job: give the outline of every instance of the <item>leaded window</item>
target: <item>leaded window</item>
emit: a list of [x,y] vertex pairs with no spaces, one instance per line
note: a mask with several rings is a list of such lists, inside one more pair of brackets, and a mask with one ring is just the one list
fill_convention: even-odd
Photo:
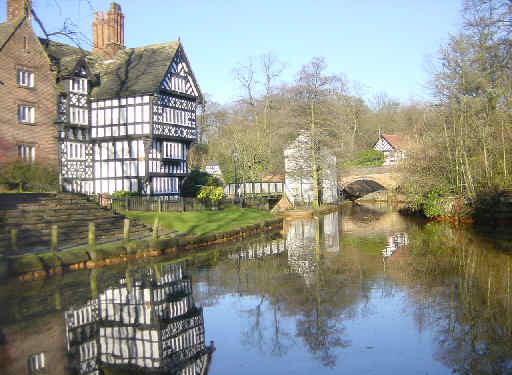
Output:
[[35,109],[33,105],[19,104],[18,105],[18,122],[23,123],[34,123],[35,121]]
[[35,160],[35,146],[31,145],[18,145],[18,158],[26,162],[34,162]]
[[17,84],[22,87],[34,87],[34,73],[29,71],[23,70],[17,70]]

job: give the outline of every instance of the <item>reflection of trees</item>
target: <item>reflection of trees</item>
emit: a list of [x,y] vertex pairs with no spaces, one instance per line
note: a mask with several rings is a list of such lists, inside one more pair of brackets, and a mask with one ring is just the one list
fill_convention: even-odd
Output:
[[[276,247],[277,243],[282,244],[282,238],[260,243],[261,250],[248,246],[228,256],[229,262],[219,262],[215,268],[209,270],[208,281],[213,284],[208,287],[225,294],[235,291],[242,296],[255,296],[252,306],[243,311],[248,320],[248,328],[243,334],[243,344],[275,356],[284,356],[296,342],[293,337],[300,339],[316,359],[326,366],[334,366],[336,361],[336,351],[350,344],[344,337],[345,332],[342,322],[342,317],[355,315],[358,302],[367,298],[369,291],[360,277],[363,273],[338,252],[332,246],[339,243],[339,221],[332,218],[326,221],[320,219],[294,220],[296,237],[293,250],[286,239],[288,254],[278,251],[264,251],[263,247]],[[343,285],[354,280],[361,280],[361,287],[354,293]],[[295,327],[283,323],[289,316],[297,317]],[[301,267],[291,267],[290,260],[294,258]],[[308,276],[300,275],[301,271],[307,272]],[[194,275],[194,279],[198,280],[201,276]]]
[[324,366],[330,367],[334,367],[336,363],[336,355],[333,353],[336,348],[342,348],[351,345],[348,341],[341,339],[344,332],[340,318],[339,320],[340,311],[337,309],[332,309],[328,302],[338,298],[339,296],[328,295],[335,289],[329,283],[330,274],[326,260],[326,242],[324,242],[324,223],[325,217],[316,217],[307,223],[314,228],[314,241],[311,245],[315,267],[313,267],[314,272],[313,283],[307,291],[308,302],[305,306],[305,310],[301,317],[297,320],[297,336],[302,337],[312,354],[321,361]]
[[455,229],[444,225],[430,224],[418,231],[412,231],[410,235],[411,241],[409,251],[412,256],[407,266],[399,265],[388,267],[387,271],[392,277],[399,278],[408,285],[412,306],[419,330],[427,325],[436,332],[438,343],[437,358],[456,372],[462,374],[496,374],[509,373],[512,362],[512,314],[511,297],[512,275],[511,267],[512,261],[510,254],[495,251],[492,245],[468,231]]

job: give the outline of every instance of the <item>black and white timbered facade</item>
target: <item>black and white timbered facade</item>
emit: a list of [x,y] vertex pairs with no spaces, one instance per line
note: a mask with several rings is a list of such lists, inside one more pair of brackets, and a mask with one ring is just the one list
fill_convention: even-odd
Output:
[[113,285],[82,305],[69,309],[65,313],[67,348],[70,362],[69,366],[72,373],[83,375],[101,375],[105,368],[114,368],[120,371],[129,370],[159,374],[206,375],[214,348],[205,344],[204,322],[202,309],[194,305],[191,280],[183,274],[183,263],[170,265],[156,265],[150,268],[133,272],[129,271]]
[[404,142],[402,135],[398,134],[380,134],[378,140],[374,145],[373,149],[381,152],[384,154],[384,166],[389,166],[397,164],[399,161],[405,157],[405,152],[403,148]]
[[181,42],[174,42],[123,50],[119,51],[111,60],[58,43],[48,42],[47,52],[58,67],[58,113],[56,122],[59,126],[60,181],[63,190],[88,194],[111,193],[122,190],[150,195],[175,196],[180,195],[180,185],[187,172],[187,153],[197,137],[196,120],[196,110],[202,96]]

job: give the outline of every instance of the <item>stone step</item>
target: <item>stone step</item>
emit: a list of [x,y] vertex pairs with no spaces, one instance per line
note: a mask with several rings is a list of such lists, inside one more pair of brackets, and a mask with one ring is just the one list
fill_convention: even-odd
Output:
[[15,209],[2,210],[3,216],[9,217],[13,217],[23,215],[48,214],[58,214],[66,212],[77,211],[83,212],[94,211],[108,211],[110,210],[103,209],[98,206],[80,204],[80,205],[61,206],[47,207],[41,206],[23,207],[19,207]]
[[88,227],[89,222],[95,222],[97,226],[106,224],[119,222],[124,223],[124,217],[120,216],[109,216],[105,217],[99,216],[98,217],[78,218],[65,217],[42,220],[33,222],[29,221],[10,222],[3,225],[8,233],[12,229],[16,229],[21,230],[25,228],[36,230],[50,230],[52,225],[58,225],[61,230],[72,228]]
[[70,219],[75,218],[83,220],[87,220],[89,218],[94,219],[100,217],[118,217],[123,215],[115,214],[109,211],[99,211],[77,212],[70,211],[66,212],[62,212],[58,214],[47,214],[27,215],[23,215],[10,217],[6,217],[2,218],[3,223],[16,222],[32,222],[37,223],[37,221]]
[[[34,237],[28,236],[23,239],[23,241],[17,241],[17,249],[26,249],[37,248],[48,249],[50,245],[50,240],[48,236],[43,237],[39,236]],[[72,236],[59,236],[59,247],[66,246],[76,243],[87,243],[88,238],[87,235],[76,235]],[[96,242],[98,243],[106,241],[122,239],[123,235],[122,231],[117,231],[115,232],[97,233],[96,238]],[[151,232],[146,229],[148,228],[135,228],[128,233],[131,238],[151,235]],[[10,250],[10,241],[0,241],[0,249]]]
[[[52,224],[58,225],[58,233],[59,247],[68,247],[78,245],[87,244],[89,226],[89,222],[95,222],[96,242],[99,243],[123,239],[124,216],[115,213],[110,210],[102,208],[94,201],[83,196],[67,193],[65,194],[13,194],[8,196],[4,195],[0,196],[0,229],[0,249],[10,249],[10,229],[17,229],[17,247],[24,250],[19,254],[29,251],[43,251],[49,249]],[[130,220],[130,237],[135,238],[151,235],[152,229],[140,223]]]
[[[72,236],[87,235],[88,233],[88,225],[80,225],[78,226],[71,226],[58,228],[58,234],[59,238]],[[28,227],[18,229],[17,234],[18,242],[27,236],[30,236],[36,234],[40,237],[50,237],[51,229],[47,227],[40,229]],[[97,234],[107,232],[122,232],[124,228],[124,222],[114,222],[112,223],[100,223],[95,225],[95,230]],[[130,231],[142,228],[151,232],[151,229],[139,223],[130,223]],[[10,241],[10,232],[5,232],[0,235],[0,240]]]
[[53,225],[51,224],[68,223],[75,223],[80,222],[87,223],[91,221],[98,221],[102,219],[122,219],[123,217],[119,215],[113,215],[109,214],[103,215],[99,214],[77,215],[67,215],[44,217],[32,217],[9,219],[0,221],[0,226],[7,227],[34,226],[38,226],[42,224]]

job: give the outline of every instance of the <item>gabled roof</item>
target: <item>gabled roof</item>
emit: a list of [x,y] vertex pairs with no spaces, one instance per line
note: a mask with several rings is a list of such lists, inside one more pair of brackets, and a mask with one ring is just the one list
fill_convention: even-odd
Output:
[[405,141],[404,137],[400,134],[381,134],[381,138],[383,138],[395,149],[403,149]]
[[3,48],[6,43],[21,24],[22,24],[26,17],[27,16],[23,15],[12,21],[8,22],[0,23],[0,50]]
[[160,87],[161,81],[167,72],[173,58],[180,45],[178,41],[152,45],[129,49],[122,50],[117,53],[113,60],[109,60],[98,62],[92,70],[100,74],[100,85],[94,88],[91,93],[91,96],[99,99],[133,95],[153,92]]
[[[169,68],[174,57],[181,46],[179,41],[170,42],[128,49],[120,50],[112,60],[105,60],[104,56],[80,48],[42,38],[39,39],[58,75],[59,82],[71,76],[80,61],[84,61],[88,71],[94,81],[91,96],[97,99],[104,99],[122,96],[149,94],[158,90]],[[26,16],[20,16],[17,20],[0,24],[0,49],[24,20]],[[198,89],[199,87],[192,72],[192,78]],[[57,89],[61,84],[57,81]],[[181,48],[186,60],[186,55]]]
[[48,39],[38,38],[49,56],[50,57],[55,59],[60,60],[64,58],[85,56],[91,54],[89,51],[62,43],[53,41]]

